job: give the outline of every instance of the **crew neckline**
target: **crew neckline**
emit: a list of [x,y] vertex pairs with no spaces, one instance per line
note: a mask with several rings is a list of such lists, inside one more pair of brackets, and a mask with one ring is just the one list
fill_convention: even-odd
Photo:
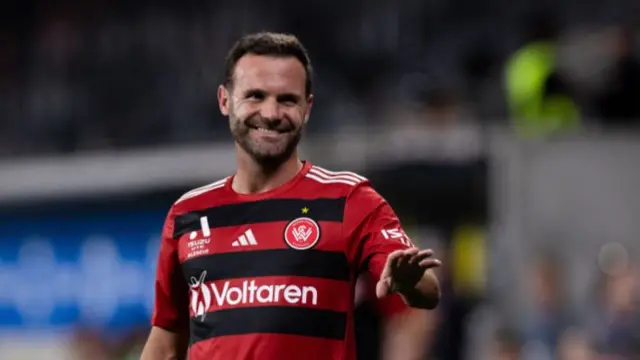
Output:
[[251,201],[260,200],[274,196],[283,193],[290,189],[298,183],[308,172],[312,165],[308,161],[302,160],[303,165],[302,167],[295,176],[285,183],[277,187],[264,192],[252,194],[244,194],[236,192],[232,187],[232,183],[235,176],[234,174],[228,178],[225,184],[225,189],[235,197],[244,201]]

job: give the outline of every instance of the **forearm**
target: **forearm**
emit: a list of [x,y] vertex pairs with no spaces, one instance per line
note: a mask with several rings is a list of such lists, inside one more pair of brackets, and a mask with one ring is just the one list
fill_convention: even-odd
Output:
[[398,292],[409,306],[416,308],[431,310],[436,308],[439,303],[441,295],[439,283],[435,273],[431,270],[427,270],[423,276],[413,288],[397,289]]

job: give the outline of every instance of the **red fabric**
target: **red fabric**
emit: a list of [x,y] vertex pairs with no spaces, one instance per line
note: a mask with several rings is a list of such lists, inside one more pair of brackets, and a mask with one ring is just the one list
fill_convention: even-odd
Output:
[[344,227],[346,232],[345,237],[358,242],[357,251],[352,257],[360,268],[365,268],[373,279],[379,279],[385,266],[387,256],[395,250],[406,249],[412,246],[410,241],[404,232],[397,216],[389,204],[370,186],[366,184],[358,187],[352,191],[347,200],[345,212]]
[[[169,212],[163,230],[155,286],[155,305],[151,325],[178,332],[190,325],[191,335],[214,334],[192,344],[189,350],[189,360],[231,360],[238,359],[283,360],[304,358],[308,360],[355,360],[355,342],[353,328],[354,287],[358,273],[367,271],[373,280],[379,278],[389,253],[395,250],[407,248],[411,245],[401,228],[400,222],[389,205],[370,185],[367,180],[351,173],[333,173],[306,163],[301,172],[288,183],[274,190],[258,195],[240,195],[231,190],[231,179],[192,192],[174,204]],[[288,221],[261,222],[227,226],[213,226],[197,236],[188,232],[176,234],[176,218],[185,214],[222,206],[249,203],[276,199],[301,199],[311,201],[318,198],[345,199],[342,220],[317,220],[321,236],[312,249],[296,250],[287,245],[284,234]],[[294,274],[266,275],[252,277],[232,276],[221,279],[211,279],[193,272],[193,265],[222,254],[259,254],[276,251],[297,257],[305,251],[321,253],[330,252],[344,257],[351,275],[345,280],[306,277]],[[287,333],[228,333],[220,337],[216,332],[229,327],[236,329],[245,322],[260,328],[268,325],[260,322],[261,317],[237,321],[232,324],[217,315],[229,315],[235,311],[300,308],[343,314],[346,318],[341,339]],[[407,308],[399,297],[391,296],[379,302],[379,309],[385,316]],[[250,229],[257,242],[253,247],[238,247],[233,241]],[[308,209],[301,209],[300,217],[314,218],[314,211],[321,211],[312,206]],[[286,329],[286,322],[304,321],[304,319],[274,319]],[[241,272],[255,265],[251,263],[236,264]],[[207,263],[210,274],[217,273],[216,263]],[[206,317],[217,319],[213,322],[203,322]],[[226,274],[233,270],[221,269]],[[279,212],[274,207],[270,212]]]

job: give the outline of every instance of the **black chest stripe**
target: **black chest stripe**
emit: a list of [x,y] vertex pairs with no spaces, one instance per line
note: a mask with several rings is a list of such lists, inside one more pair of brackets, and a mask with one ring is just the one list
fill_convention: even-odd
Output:
[[347,259],[344,253],[327,251],[311,250],[301,251],[290,249],[276,249],[256,251],[221,253],[204,256],[185,261],[182,265],[183,272],[188,282],[191,277],[199,278],[201,272],[206,271],[205,281],[212,281],[236,278],[249,278],[265,276],[297,276],[346,281],[350,281],[351,270]]
[[[346,198],[341,198],[293,199],[271,199],[259,201],[225,205],[193,211],[176,216],[173,237],[177,238],[184,234],[202,229],[200,219],[206,216],[210,228],[244,225],[280,221],[289,221],[302,216],[308,216],[317,221],[327,221],[342,222]],[[309,209],[307,214],[302,213],[303,208]]]
[[262,333],[296,335],[338,340],[345,340],[347,317],[346,312],[337,312],[328,310],[288,307],[258,307],[254,308],[243,308],[210,312],[205,315],[204,322],[197,319],[191,319],[191,344],[216,337],[229,335],[258,334]]

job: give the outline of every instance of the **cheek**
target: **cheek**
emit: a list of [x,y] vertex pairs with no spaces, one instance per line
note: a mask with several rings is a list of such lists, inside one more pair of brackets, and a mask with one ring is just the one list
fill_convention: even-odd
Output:
[[260,109],[258,104],[247,101],[238,101],[233,104],[231,109],[236,118],[243,120],[248,117],[254,114],[259,112]]
[[304,122],[305,116],[305,109],[300,107],[296,107],[294,108],[286,109],[285,113],[288,119],[289,118],[296,126],[300,126]]
[[234,108],[232,113],[237,120],[241,120],[245,119],[250,112],[247,108],[246,106],[238,106]]

